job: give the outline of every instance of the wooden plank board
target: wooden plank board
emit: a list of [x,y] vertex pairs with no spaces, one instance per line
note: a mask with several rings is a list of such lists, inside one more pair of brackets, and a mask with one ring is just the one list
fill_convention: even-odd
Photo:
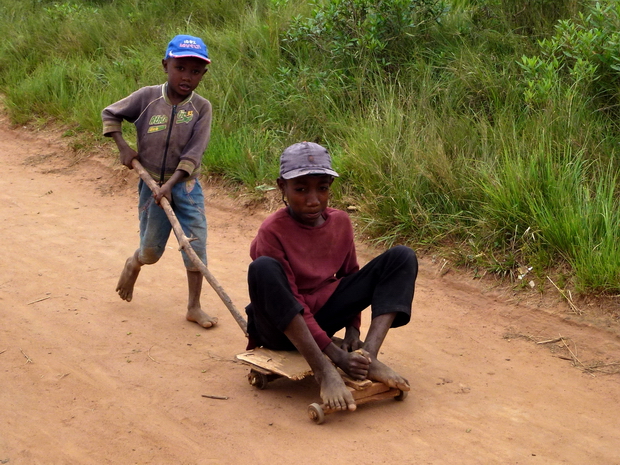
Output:
[[281,376],[294,380],[300,380],[312,374],[312,370],[306,361],[300,353],[296,351],[275,351],[263,348],[257,348],[237,355],[236,358],[244,363],[264,369]]
[[363,380],[356,380],[351,378],[338,368],[338,370],[341,376],[346,385],[353,390],[358,391],[365,390],[373,384],[373,381],[367,379]]
[[[299,380],[304,378],[313,374],[311,369],[307,362],[299,352],[295,351],[276,351],[260,347],[237,355],[237,359],[258,369],[265,374],[272,373],[294,380]],[[370,380],[355,380],[351,378],[339,369],[338,370],[346,385],[353,391],[362,391],[372,387],[372,394],[380,391],[382,385],[384,391],[390,388],[380,383],[375,383]]]

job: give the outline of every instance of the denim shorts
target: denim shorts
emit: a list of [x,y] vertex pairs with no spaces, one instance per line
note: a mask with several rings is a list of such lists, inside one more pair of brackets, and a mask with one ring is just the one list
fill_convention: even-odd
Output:
[[[195,238],[190,244],[202,262],[206,265],[206,250],[207,224],[205,212],[203,191],[199,181],[195,178],[184,182],[180,182],[173,186],[171,193],[171,206],[186,236],[190,239]],[[140,246],[139,259],[143,264],[152,264],[157,262],[163,254],[172,229],[172,226],[164,210],[156,202],[148,185],[140,180],[138,188],[139,198]],[[199,271],[183,250],[182,253],[184,264],[188,271]]]

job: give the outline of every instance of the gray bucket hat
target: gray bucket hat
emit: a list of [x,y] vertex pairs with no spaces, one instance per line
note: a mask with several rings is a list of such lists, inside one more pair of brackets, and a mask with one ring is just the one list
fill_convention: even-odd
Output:
[[338,173],[333,170],[331,166],[331,158],[329,152],[325,148],[318,144],[311,142],[302,142],[291,145],[285,149],[280,158],[280,177],[284,179],[290,179],[311,174],[327,174],[333,176],[338,177]]

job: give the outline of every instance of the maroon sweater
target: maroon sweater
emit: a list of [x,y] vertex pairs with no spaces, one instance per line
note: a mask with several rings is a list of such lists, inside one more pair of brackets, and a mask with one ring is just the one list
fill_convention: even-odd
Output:
[[[294,220],[290,215],[287,208],[283,208],[268,217],[262,224],[250,248],[250,255],[253,260],[261,256],[269,256],[279,261],[283,266],[294,296],[304,307],[303,315],[308,326],[320,349],[324,350],[331,340],[314,319],[314,315],[327,301],[338,285],[340,279],[359,270],[355,249],[353,229],[349,218],[346,212],[328,207],[324,213],[326,221],[318,227],[309,227]],[[361,318],[360,314],[352,324],[359,329]]]

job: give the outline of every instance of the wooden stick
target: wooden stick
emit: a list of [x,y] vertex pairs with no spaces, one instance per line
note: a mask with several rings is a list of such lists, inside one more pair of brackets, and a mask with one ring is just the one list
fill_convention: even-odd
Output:
[[27,305],[28,305],[42,301],[46,300],[52,297],[50,296],[46,296],[48,297],[44,297],[27,303]]
[[[161,198],[160,205],[164,210],[170,222],[181,249],[185,251],[193,264],[200,270],[207,281],[218,295],[231,313],[233,317],[244,333],[247,337],[247,323],[243,317],[236,308],[230,298],[190,245],[190,239],[186,237],[180,224],[167,198]],[[154,193],[160,188],[136,158],[132,159],[132,166],[138,173],[140,177]]]
[[536,343],[539,344],[545,344],[558,342],[563,341],[563,339],[562,337],[558,337],[550,340],[540,341]]
[[592,365],[590,368],[591,370],[603,368],[605,367],[616,366],[620,365],[620,362],[615,362],[613,363],[606,363],[598,365]]
[[207,398],[219,400],[228,400],[228,397],[226,396],[207,395],[202,395],[202,397]]
[[616,366],[620,366],[620,362],[616,363],[611,363],[602,365],[596,368],[600,369],[600,368]]
[[27,355],[25,354],[21,348],[20,347],[20,351],[24,356],[27,360],[26,364],[31,363],[33,363],[32,359]]
[[547,277],[548,279],[552,284],[558,291],[567,301],[569,305],[576,314],[581,315],[583,314],[583,312],[575,306],[570,297],[566,295],[566,293],[559,288],[548,275]]
[[152,358],[150,354],[150,350],[151,350],[153,346],[151,346],[148,351],[147,354],[150,359],[155,362],[158,363],[160,363],[155,360],[155,359]]
[[585,368],[584,364],[582,363],[570,348],[566,343],[566,342],[563,337],[562,340],[562,342],[566,348],[569,352],[572,358],[574,363],[576,362],[584,368]]

